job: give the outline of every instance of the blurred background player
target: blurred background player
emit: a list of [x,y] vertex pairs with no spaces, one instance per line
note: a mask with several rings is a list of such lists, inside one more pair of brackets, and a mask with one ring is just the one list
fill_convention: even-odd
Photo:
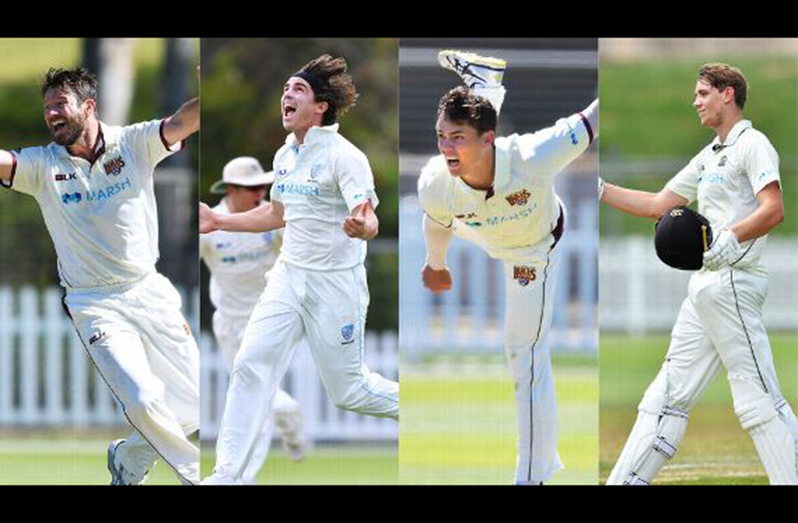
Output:
[[285,226],[284,243],[266,288],[249,321],[240,353],[236,356],[218,443],[214,474],[205,481],[209,484],[241,483],[260,430],[270,414],[270,404],[253,403],[253,398],[273,397],[300,340],[306,337],[327,393],[339,408],[369,415],[398,419],[398,384],[370,371],[363,360],[365,321],[369,298],[364,265],[367,241],[377,236],[379,223],[374,210],[378,203],[368,158],[338,133],[337,118],[355,104],[358,95],[343,59],[323,54],[292,75],[285,84],[281,104],[283,127],[292,133],[274,158],[275,181],[269,206],[260,206],[246,213],[218,215],[202,203],[200,207],[200,233],[218,230],[264,232]]
[[[229,373],[232,369],[235,356],[239,350],[249,316],[262,293],[280,250],[282,229],[263,233],[236,233],[217,231],[200,236],[200,254],[211,273],[210,286],[210,298],[215,308],[213,319],[213,331]],[[275,178],[272,172],[264,172],[256,158],[238,157],[227,163],[223,171],[223,179],[211,186],[211,192],[226,195],[212,210],[220,214],[245,212],[269,203],[263,200]],[[242,481],[247,484],[256,484],[255,478],[268,452],[275,425],[281,436],[284,447],[294,461],[303,460],[306,451],[302,431],[302,415],[299,403],[279,387],[272,404],[273,415],[268,419],[256,444],[256,450]]]
[[727,370],[735,411],[743,428],[750,434],[771,484],[798,484],[798,423],[780,388],[762,315],[769,275],[761,259],[767,236],[785,218],[778,155],[766,136],[743,117],[749,85],[740,70],[726,64],[714,63],[701,66],[695,86],[693,105],[702,126],[713,129],[717,136],[658,192],[632,190],[599,181],[599,200],[630,215],[657,219],[673,207],[698,201],[698,211],[708,219],[713,229],[713,242],[704,254],[704,267],[690,278],[689,288],[672,331],[670,347],[658,376],[648,388],[638,408],[637,420],[607,484],[648,485],[668,460],[674,457],[685,433],[689,415],[723,365]]
[[187,437],[199,429],[199,353],[189,327],[181,312],[181,297],[167,278],[156,272],[158,228],[153,172],[158,163],[183,148],[184,140],[199,130],[199,98],[191,99],[169,118],[120,127],[107,125],[99,120],[96,77],[83,68],[48,70],[41,87],[45,121],[54,141],[47,146],[0,152],[0,184],[34,197],[38,202],[58,256],[58,271],[65,294],[63,303],[88,354],[134,430],[127,439],[114,441],[108,449],[108,466],[114,485],[141,484],[159,455],[174,469],[182,483],[193,484],[199,482],[199,449]]
[[518,453],[515,484],[542,484],[562,467],[557,450],[557,409],[549,348],[544,342],[551,323],[555,291],[557,255],[555,248],[565,229],[565,209],[554,191],[553,179],[590,146],[598,131],[598,102],[547,129],[531,134],[496,137],[496,122],[506,92],[501,84],[506,63],[502,60],[458,51],[440,51],[440,65],[457,73],[468,87],[453,88],[440,101],[436,126],[440,156],[433,158],[423,170],[419,180],[419,202],[425,213],[423,225],[427,246],[427,258],[422,275],[424,286],[434,293],[451,290],[452,279],[446,264],[446,252],[453,233],[478,244],[492,257],[503,260],[507,298],[504,330],[506,356],[515,385],[518,432]]

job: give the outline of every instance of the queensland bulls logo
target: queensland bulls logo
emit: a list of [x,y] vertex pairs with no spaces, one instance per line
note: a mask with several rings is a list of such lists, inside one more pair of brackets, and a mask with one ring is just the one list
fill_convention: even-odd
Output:
[[118,176],[121,172],[125,164],[121,157],[117,157],[102,165],[107,175],[112,176]]
[[524,266],[514,266],[514,279],[518,281],[521,286],[526,286],[532,282],[536,279],[536,270],[534,267]]
[[527,204],[529,199],[531,195],[528,190],[524,189],[524,190],[513,193],[506,197],[506,199],[512,207],[513,206],[518,205],[522,206]]

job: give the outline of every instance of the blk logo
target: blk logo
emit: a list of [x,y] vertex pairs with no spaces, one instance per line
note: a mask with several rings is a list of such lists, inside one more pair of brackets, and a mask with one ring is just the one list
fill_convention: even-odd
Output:
[[55,181],[67,181],[76,180],[77,178],[76,173],[69,173],[67,174],[55,174],[54,179],[55,177]]

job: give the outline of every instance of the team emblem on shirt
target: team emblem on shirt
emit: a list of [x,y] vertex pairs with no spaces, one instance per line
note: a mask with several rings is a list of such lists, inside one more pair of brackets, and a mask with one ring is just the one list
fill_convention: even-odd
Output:
[[90,346],[97,342],[105,338],[107,338],[107,334],[103,331],[98,331],[90,337],[89,342]]
[[718,163],[718,167],[722,167],[726,165],[728,159],[725,155],[721,157]]
[[513,206],[518,205],[522,206],[527,204],[529,199],[531,195],[527,189],[522,189],[524,190],[513,193],[506,197],[506,199],[512,207]]
[[310,175],[311,179],[315,180],[315,179],[321,171],[323,169],[324,165],[321,163],[317,163],[312,166],[310,170]]
[[121,172],[125,164],[121,157],[117,157],[103,164],[103,167],[107,175],[118,176]]
[[354,342],[353,334],[354,335],[354,324],[348,324],[343,326],[341,330],[341,335],[343,339],[342,345],[347,345]]
[[534,267],[524,266],[514,266],[514,279],[517,280],[520,285],[524,287],[536,279],[536,270]]

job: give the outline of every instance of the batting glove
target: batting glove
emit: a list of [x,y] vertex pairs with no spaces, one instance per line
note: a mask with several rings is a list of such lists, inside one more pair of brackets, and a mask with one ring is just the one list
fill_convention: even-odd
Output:
[[703,266],[711,271],[715,271],[732,264],[739,260],[742,254],[737,236],[730,229],[724,229],[718,234],[709,250],[705,251],[703,256],[704,260]]
[[599,176],[598,179],[598,199],[600,202],[603,196],[605,183],[603,179]]

